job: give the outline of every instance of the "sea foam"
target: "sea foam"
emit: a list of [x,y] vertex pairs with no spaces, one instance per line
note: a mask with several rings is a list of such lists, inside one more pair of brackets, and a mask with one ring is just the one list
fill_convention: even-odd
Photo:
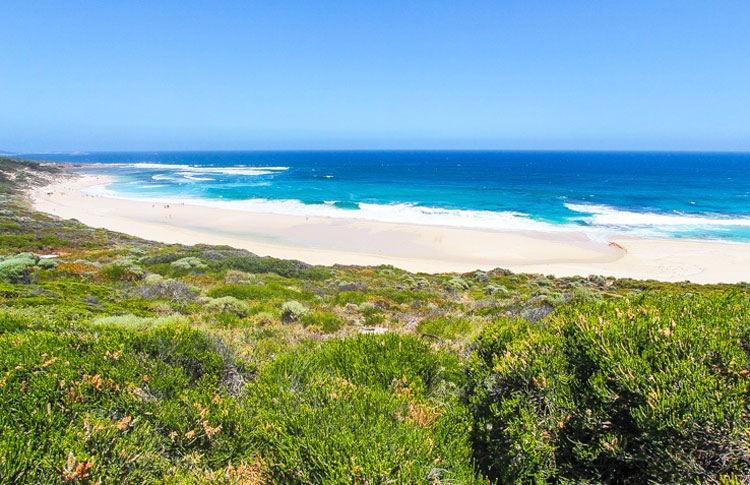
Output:
[[193,166],[185,164],[170,164],[148,163],[134,163],[126,166],[134,168],[154,170],[172,170],[179,174],[189,173],[194,174],[215,174],[238,175],[254,176],[267,175],[288,170],[290,167],[278,166],[242,166],[222,167],[200,166]]
[[[468,228],[503,231],[566,232],[581,232],[583,228],[577,225],[551,224],[546,222],[535,220],[522,213],[510,211],[487,211],[448,209],[433,207],[427,207],[403,203],[386,204],[358,203],[358,210],[353,203],[336,201],[326,201],[319,204],[307,204],[297,200],[274,200],[257,198],[241,200],[212,199],[182,196],[178,197],[161,197],[133,196],[112,190],[106,184],[84,188],[83,193],[93,196],[167,204],[186,204],[259,213],[300,216],[364,220],[379,222]],[[595,239],[600,239],[602,234],[590,227],[589,236]]]
[[721,216],[711,217],[704,215],[699,215],[680,213],[669,213],[639,212],[623,210],[600,204],[587,204],[565,203],[566,207],[572,211],[588,215],[581,219],[592,225],[616,227],[630,226],[635,227],[649,227],[680,226],[684,227],[719,226],[750,227],[750,217],[737,217]]

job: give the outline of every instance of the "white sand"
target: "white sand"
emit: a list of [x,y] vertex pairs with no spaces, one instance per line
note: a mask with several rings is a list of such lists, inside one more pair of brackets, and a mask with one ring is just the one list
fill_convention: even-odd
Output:
[[199,206],[156,203],[90,196],[80,192],[86,187],[108,183],[112,180],[106,176],[85,175],[72,179],[64,179],[33,191],[31,196],[35,209],[64,218],[74,218],[90,226],[100,227],[166,243],[227,245],[265,255],[325,265],[340,264],[372,265],[389,264],[414,272],[466,272],[478,269],[506,268],[516,272],[531,272],[561,276],[599,274],[608,276],[708,283],[750,281],[750,244],[632,238],[625,236],[612,236],[611,244],[591,241],[583,233],[558,233],[503,232],[419,225],[396,224],[344,219],[267,214]]

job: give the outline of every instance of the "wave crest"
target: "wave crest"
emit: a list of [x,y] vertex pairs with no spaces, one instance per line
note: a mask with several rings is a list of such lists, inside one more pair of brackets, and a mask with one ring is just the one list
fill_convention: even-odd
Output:
[[[241,200],[220,200],[190,197],[133,197],[111,190],[104,184],[83,189],[88,195],[168,204],[188,204],[259,213],[287,215],[365,220],[380,222],[470,228],[503,231],[565,232],[581,231],[581,226],[553,224],[535,220],[522,213],[509,211],[498,212],[492,211],[449,209],[419,206],[405,203],[386,204],[358,203],[335,201],[326,201],[321,204],[308,204],[296,199],[273,200],[260,198]],[[591,230],[591,235],[595,235],[596,231]]]
[[126,166],[134,168],[156,170],[174,170],[177,174],[188,172],[195,174],[214,174],[243,175],[252,176],[267,175],[280,172],[287,171],[290,167],[278,166],[241,166],[243,165],[225,167],[195,166],[184,164],[170,164],[148,163],[135,163]]
[[596,204],[587,204],[565,203],[566,207],[572,211],[583,214],[589,214],[582,219],[592,225],[598,226],[619,227],[627,226],[640,227],[647,227],[682,226],[686,227],[705,226],[723,226],[750,227],[750,217],[728,217],[678,213],[667,214],[651,212],[637,212],[617,209],[611,206]]

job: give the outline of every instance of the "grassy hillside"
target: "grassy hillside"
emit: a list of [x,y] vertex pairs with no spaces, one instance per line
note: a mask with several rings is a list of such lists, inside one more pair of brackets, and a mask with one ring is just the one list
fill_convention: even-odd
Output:
[[496,271],[438,275],[411,274],[392,267],[315,267],[300,262],[263,258],[227,247],[165,245],[57,219],[31,210],[21,191],[64,173],[62,167],[0,158],[0,439],[0,483],[491,483],[745,483],[750,481],[750,288],[746,285],[701,285],[619,280],[603,277],[561,278]]

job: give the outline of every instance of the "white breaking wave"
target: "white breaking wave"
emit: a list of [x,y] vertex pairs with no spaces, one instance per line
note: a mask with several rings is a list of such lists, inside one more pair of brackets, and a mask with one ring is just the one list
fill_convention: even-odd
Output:
[[158,174],[151,176],[152,180],[163,181],[176,181],[180,179],[168,175]]
[[[109,189],[109,184],[98,184],[100,185],[95,185],[84,187],[81,191],[83,194],[95,197],[103,197],[119,199],[129,199],[126,197],[124,197],[119,193]],[[151,200],[147,197],[142,199],[145,200]]]
[[84,189],[84,193],[93,196],[142,201],[165,204],[187,204],[259,213],[364,220],[381,222],[471,228],[504,231],[565,232],[586,232],[592,239],[603,240],[603,234],[595,229],[574,225],[553,224],[535,220],[522,213],[509,211],[502,212],[469,210],[447,209],[432,207],[424,207],[406,203],[386,204],[359,203],[359,211],[336,207],[334,201],[326,201],[321,204],[306,204],[298,200],[272,200],[259,198],[242,200],[221,200],[187,197],[134,197],[113,191],[106,185],[98,185]]
[[147,163],[135,163],[127,166],[135,168],[159,170],[171,170],[180,171],[177,173],[182,173],[189,172],[193,174],[216,174],[239,175],[254,176],[267,175],[288,170],[290,167],[278,166],[243,166],[215,167],[195,166],[183,164],[169,164]]
[[[750,217],[725,218],[683,214],[661,214],[650,212],[642,213],[617,209],[606,205],[565,203],[568,209],[581,214],[580,218],[571,220],[569,224],[554,224],[536,220],[521,212],[449,209],[434,207],[426,207],[405,203],[383,204],[359,203],[359,211],[336,206],[337,201],[327,200],[320,204],[306,204],[298,200],[273,200],[260,198],[240,200],[209,199],[184,196],[170,197],[135,196],[114,191],[105,184],[86,188],[82,191],[89,195],[103,197],[169,204],[187,204],[259,213],[364,220],[392,223],[456,227],[503,231],[568,232],[584,233],[592,240],[605,242],[612,233],[627,233],[643,236],[665,236],[667,231],[708,226],[719,228],[723,226],[750,227]],[[579,222],[586,222],[586,227]]]
[[270,175],[288,170],[288,167],[248,167],[244,166],[224,167],[202,167],[186,165],[145,163],[137,163],[126,166],[147,170],[168,170],[173,172],[167,174],[161,173],[152,175],[150,179],[158,181],[168,181],[178,183],[189,181],[200,182],[217,180],[209,175],[241,175],[254,177],[264,175]]
[[614,226],[651,227],[658,228],[668,226],[672,227],[677,226],[689,227],[700,226],[721,226],[750,227],[750,217],[713,217],[702,215],[695,215],[679,213],[669,214],[663,214],[651,212],[637,212],[617,209],[606,205],[565,203],[566,208],[589,216],[583,218],[587,223],[597,226]]
[[185,178],[190,180],[197,181],[212,181],[216,180],[214,178],[206,177],[200,177],[192,174],[188,172],[176,172],[177,175],[180,175]]

